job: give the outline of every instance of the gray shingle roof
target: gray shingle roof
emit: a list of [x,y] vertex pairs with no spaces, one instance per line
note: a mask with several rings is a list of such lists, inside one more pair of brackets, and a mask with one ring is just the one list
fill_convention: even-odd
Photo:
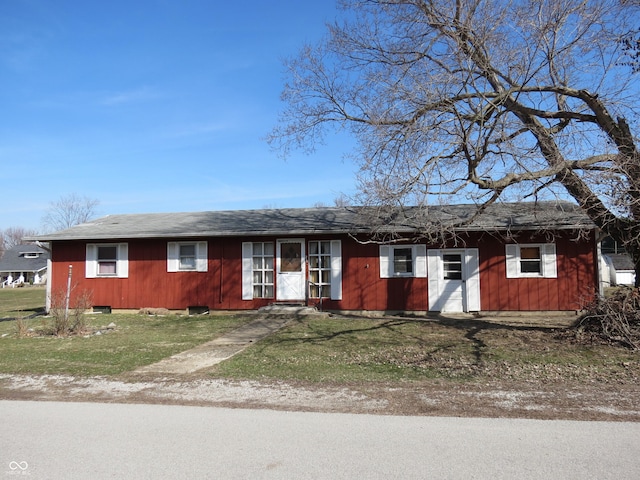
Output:
[[628,254],[605,254],[610,259],[612,264],[617,271],[626,270],[634,271],[634,266],[633,262],[631,258]]
[[[0,261],[0,272],[6,273],[17,272],[37,272],[46,268],[47,264],[47,260],[50,256],[49,252],[45,249],[33,244],[25,244],[12,247],[6,251]],[[38,258],[27,258],[24,254],[38,254]]]
[[130,214],[109,215],[65,230],[29,238],[29,240],[51,241],[62,240],[108,240],[146,238],[160,238],[281,235],[299,235],[349,233],[367,233],[373,230],[406,233],[422,229],[427,224],[454,225],[461,231],[540,229],[575,229],[594,228],[592,223],[577,206],[569,203],[541,202],[535,203],[493,204],[481,215],[473,219],[476,205],[414,207],[384,212],[372,208],[350,207],[277,209],[172,213]]

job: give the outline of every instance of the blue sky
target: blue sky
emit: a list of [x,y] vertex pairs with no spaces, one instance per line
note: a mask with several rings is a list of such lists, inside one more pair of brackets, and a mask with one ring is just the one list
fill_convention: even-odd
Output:
[[334,0],[237,0],[233,1],[165,0],[0,0],[0,197],[0,229],[19,227],[38,229],[50,202],[72,193],[99,200],[98,214],[240,209],[271,207],[309,207],[319,202],[331,205],[339,193],[354,194],[356,166],[342,158],[349,150],[348,141],[335,139],[311,156],[295,153],[286,161],[277,156],[264,141],[283,107],[279,99],[284,79],[283,59],[292,56],[307,42],[315,42],[325,34],[325,23],[339,15]]

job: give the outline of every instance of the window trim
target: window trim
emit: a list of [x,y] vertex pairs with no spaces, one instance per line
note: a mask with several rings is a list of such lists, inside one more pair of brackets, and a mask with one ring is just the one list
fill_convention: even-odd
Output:
[[[508,244],[505,246],[506,266],[506,278],[557,278],[557,264],[556,245],[553,243],[530,243],[526,244]],[[521,253],[521,248],[528,248],[530,247],[539,248],[540,252],[540,261],[541,269],[540,273],[536,272],[522,272],[521,268],[522,262]]]
[[[379,253],[380,267],[380,278],[427,278],[427,254],[426,245],[422,244],[399,244],[397,245],[380,245]],[[394,253],[394,249],[405,249],[410,247],[412,251],[412,272],[408,273],[402,272],[395,272]]]
[[[128,278],[128,243],[87,243],[86,248],[85,273],[85,278]],[[115,274],[99,274],[98,249],[101,247],[116,247],[116,270]]]
[[[208,242],[204,241],[183,241],[179,242],[167,242],[167,272],[208,272]],[[180,263],[180,246],[184,246],[187,245],[191,245],[195,246],[195,268],[181,268]]]

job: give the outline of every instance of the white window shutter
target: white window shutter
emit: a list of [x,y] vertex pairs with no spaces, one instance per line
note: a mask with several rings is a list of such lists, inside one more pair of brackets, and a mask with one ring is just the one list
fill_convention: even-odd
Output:
[[546,278],[557,278],[557,264],[556,251],[555,244],[546,244],[541,246],[542,255],[543,271],[543,276]]
[[388,278],[392,277],[391,267],[392,263],[390,260],[391,249],[389,246],[381,245],[379,249],[380,276],[380,278]]
[[252,268],[253,246],[252,242],[242,242],[242,300],[253,300],[253,275]]
[[427,270],[426,245],[420,244],[415,246],[415,277],[420,278],[427,278]]
[[[95,244],[87,244],[86,247],[85,273],[85,278],[93,278],[97,277],[97,248]],[[49,280],[48,284],[51,282]]]
[[466,298],[467,306],[466,311],[471,312],[480,311],[480,293],[479,270],[479,250],[476,248],[470,248],[465,250],[465,272]]
[[331,274],[330,297],[333,300],[342,300],[342,265],[341,244],[341,240],[331,240]]
[[440,311],[440,292],[441,260],[440,249],[428,249],[427,252],[428,286],[428,302],[430,311]]
[[174,242],[168,242],[167,247],[167,272],[177,272],[179,268],[179,264],[178,253],[179,250],[178,243]]
[[205,240],[205,242],[198,242],[196,245],[196,270],[199,272],[204,272],[208,271],[208,244]]
[[517,278],[519,275],[519,252],[518,245],[512,244],[507,244],[505,249],[506,257],[506,278]]
[[118,253],[117,266],[116,270],[118,278],[128,278],[128,243],[122,243],[118,245]]

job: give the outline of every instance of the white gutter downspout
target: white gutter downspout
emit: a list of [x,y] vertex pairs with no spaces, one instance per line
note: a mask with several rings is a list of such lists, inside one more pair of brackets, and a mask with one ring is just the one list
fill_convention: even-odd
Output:
[[47,314],[50,312],[51,306],[51,299],[52,277],[53,279],[52,272],[52,261],[50,257],[47,261],[46,296],[45,307]]

